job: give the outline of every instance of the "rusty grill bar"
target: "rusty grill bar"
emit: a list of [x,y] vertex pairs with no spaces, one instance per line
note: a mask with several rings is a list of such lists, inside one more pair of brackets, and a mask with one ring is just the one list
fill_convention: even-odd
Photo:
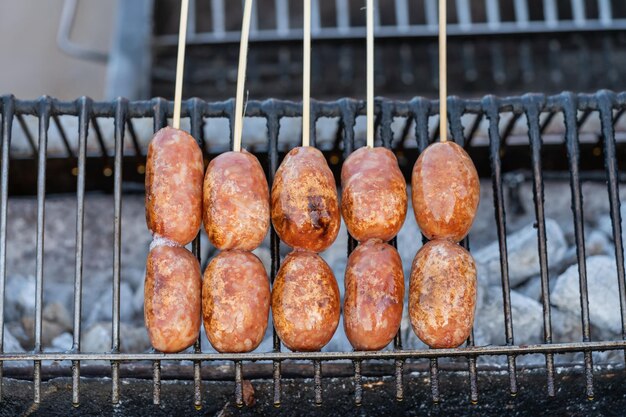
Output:
[[[592,351],[626,350],[626,293],[617,163],[614,124],[626,108],[626,94],[603,90],[593,94],[564,93],[549,97],[537,94],[508,98],[485,97],[481,100],[467,100],[451,97],[448,104],[451,136],[459,145],[468,146],[480,120],[486,118],[489,123],[489,150],[497,232],[499,241],[506,345],[475,346],[472,333],[465,347],[454,349],[404,350],[400,334],[394,339],[393,350],[374,352],[325,352],[303,353],[283,352],[277,335],[273,331],[273,352],[234,354],[203,353],[198,339],[192,350],[177,354],[120,352],[120,297],[122,181],[123,145],[128,133],[136,150],[142,151],[131,124],[134,118],[153,118],[154,131],[167,124],[167,119],[172,113],[173,104],[159,97],[149,101],[130,102],[121,98],[111,102],[96,102],[84,97],[71,102],[60,101],[46,97],[31,101],[16,100],[12,95],[3,96],[1,101],[2,129],[0,192],[0,337],[4,331],[7,234],[7,212],[11,134],[14,118],[20,123],[24,115],[39,117],[37,153],[37,214],[35,348],[32,352],[22,353],[4,352],[0,338],[0,379],[3,361],[33,361],[34,403],[41,401],[42,360],[71,360],[72,404],[80,404],[80,360],[110,361],[112,386],[111,401],[116,404],[120,399],[120,366],[121,362],[152,361],[153,403],[161,402],[161,361],[192,361],[194,384],[194,406],[202,405],[201,362],[233,361],[235,371],[235,403],[243,405],[243,377],[246,361],[272,361],[273,401],[276,406],[281,404],[281,365],[282,361],[303,360],[312,362],[316,405],[322,402],[323,364],[328,361],[353,360],[356,405],[362,402],[363,362],[370,360],[388,360],[393,362],[397,400],[401,400],[406,394],[403,389],[403,371],[407,360],[429,359],[432,401],[440,401],[438,358],[466,357],[470,385],[469,400],[475,404],[479,399],[479,372],[475,360],[482,355],[503,355],[508,358],[509,390],[514,395],[518,392],[516,355],[544,354],[548,396],[556,396],[554,354],[583,351],[586,394],[590,399],[594,395]],[[62,136],[67,137],[58,116],[73,116],[78,118],[76,252],[74,287],[73,346],[68,352],[43,352],[41,343],[42,291],[45,269],[43,264],[46,185],[47,140],[51,117]],[[503,142],[513,126],[509,123],[502,132],[499,126],[500,116],[504,111],[526,116],[531,154],[531,167],[541,275],[544,330],[544,343],[535,345],[515,345],[511,308],[501,156]],[[114,242],[112,317],[113,339],[110,353],[84,352],[80,350],[83,269],[84,207],[88,135],[92,126],[97,141],[103,145],[98,118],[114,118],[115,152],[113,156]],[[540,116],[547,112],[549,119],[559,112],[563,115],[578,263],[583,341],[571,343],[553,343],[545,224],[542,162],[541,158],[542,134],[547,122],[540,123]],[[622,321],[622,340],[591,341],[586,272],[578,129],[591,112],[599,112],[614,240]],[[418,151],[422,150],[437,137],[429,137],[428,119],[437,116],[438,102],[416,97],[410,101],[394,101],[378,98],[376,102],[377,128],[382,146],[394,148],[392,122],[394,117],[404,117],[414,122]],[[278,139],[281,118],[301,116],[301,103],[271,99],[247,103],[247,116],[265,118],[267,123],[268,155],[268,177],[271,184],[279,162]],[[356,117],[365,114],[363,101],[342,99],[334,102],[312,102],[313,121],[323,117],[339,117],[344,159],[354,150]],[[191,133],[206,152],[203,126],[206,118],[228,118],[232,126],[234,108],[232,100],[213,103],[194,98],[183,103],[182,116],[189,118]],[[272,283],[280,266],[280,241],[272,229],[270,239]],[[460,116],[468,113],[478,115],[467,136]],[[200,259],[200,236],[193,241],[192,252]],[[350,237],[347,250],[348,254],[355,248],[356,242]],[[312,145],[315,146],[315,123],[312,123]],[[469,238],[461,243],[469,249]]]

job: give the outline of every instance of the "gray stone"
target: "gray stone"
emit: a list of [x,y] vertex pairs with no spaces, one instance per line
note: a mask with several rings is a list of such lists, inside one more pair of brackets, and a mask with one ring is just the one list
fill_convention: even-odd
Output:
[[135,267],[130,267],[124,268],[123,266],[121,273],[121,282],[126,283],[130,285],[132,289],[137,289],[140,285],[142,287],[145,276],[145,267],[141,268]]
[[[51,345],[53,339],[60,335],[62,333],[68,330],[66,326],[55,321],[43,319],[41,324],[42,328],[41,340],[44,347]],[[33,346],[34,342],[35,322],[33,317],[27,317],[22,318],[21,322],[25,332],[29,337],[28,346]]]
[[73,345],[73,337],[71,333],[65,332],[54,338],[51,343],[52,350],[61,351],[66,351],[71,349]]
[[[614,255],[614,247],[605,233],[600,230],[590,229],[590,227],[586,227],[585,232],[585,237],[584,241],[585,245],[585,252],[586,256],[601,255]],[[568,248],[563,258],[562,264],[567,266],[575,264],[578,262],[577,253],[577,248],[575,245]]]
[[112,332],[111,323],[107,323],[101,322],[102,323],[97,323],[90,328],[82,335],[81,342],[81,351],[92,353],[101,353],[110,351],[112,344]]
[[151,347],[149,338],[146,327],[143,324],[139,326],[133,326],[122,323],[120,327],[120,332],[121,344],[120,348],[122,352],[137,353],[148,351]]
[[143,320],[144,304],[144,296],[145,280],[140,283],[140,284],[135,291],[132,300],[133,308],[136,312],[136,316],[140,316]]
[[[512,287],[518,286],[532,276],[538,275],[540,271],[538,249],[537,230],[530,224],[507,237],[509,273],[509,279]],[[485,248],[473,253],[477,266],[479,280],[484,280],[490,285],[498,285],[501,281],[500,256],[498,242],[494,242]],[[546,219],[547,250],[549,267],[556,267],[562,262],[567,246],[563,232],[557,222],[551,219]]]
[[271,271],[271,252],[269,248],[264,246],[259,246],[259,247],[253,250],[253,254],[254,254],[260,259],[264,266],[266,270],[266,273],[269,275]]
[[531,278],[519,286],[515,288],[515,292],[516,291],[532,299],[537,301],[541,301],[542,293],[542,289],[541,280],[540,276],[536,276]]
[[[111,287],[105,288],[103,291],[99,292],[99,297],[93,305],[89,307],[90,311],[88,317],[88,323],[95,323],[101,321],[112,321],[112,296],[113,298]],[[120,282],[120,321],[129,323],[134,320],[136,311],[134,302],[133,301],[134,292],[129,284],[125,282]]]
[[[617,334],[621,332],[621,319],[616,264],[613,258],[606,256],[591,256],[586,259],[587,283],[589,302],[589,311],[591,324],[600,328]],[[551,295],[551,303],[563,311],[570,312],[580,317],[581,313],[578,265],[572,265],[562,274],[558,278]]]
[[[98,353],[111,351],[112,341],[112,328],[110,322],[100,322],[95,324],[83,334],[81,342],[81,350],[84,352],[93,352]],[[122,323],[120,326],[120,348],[121,352],[131,352],[138,353],[146,351],[150,348],[150,343],[145,326],[133,326]]]
[[18,340],[9,330],[5,327],[3,337],[3,352],[14,353],[23,352],[25,351]]
[[8,277],[5,290],[6,296],[5,303],[5,321],[16,321],[25,316],[33,317],[35,309],[35,298],[36,288],[35,277],[30,275],[26,276],[13,275]]
[[[609,205],[608,196],[608,197],[596,199],[599,200],[603,200],[602,205],[602,211],[598,210],[596,216],[590,220],[596,222],[598,230],[602,231],[608,237],[613,241],[613,234],[612,221],[610,215],[610,209]],[[621,201],[620,211],[621,219],[622,233],[626,233],[626,201]],[[606,187],[604,190],[606,196]],[[584,214],[587,216],[587,213]]]
[[[475,345],[487,345],[491,344],[502,345],[506,342],[502,294],[501,287],[493,286],[488,289],[487,299],[476,313],[475,320]],[[540,343],[542,339],[543,319],[542,307],[540,303],[515,291],[510,292],[514,338],[516,344]]]
[[66,308],[62,304],[54,302],[56,303],[51,303],[44,307],[42,314],[44,320],[59,324],[64,330],[68,331],[72,330],[73,324],[72,318]]
[[[398,250],[402,260],[405,278],[405,282],[408,284],[412,262],[417,252],[422,246],[422,237],[421,232],[416,222],[411,202],[409,197],[409,206],[404,224],[397,237],[397,242]],[[408,191],[410,197],[410,188]]]
[[582,341],[582,327],[580,315],[575,314],[570,311],[563,311],[553,307],[551,310],[551,320],[553,339],[553,343],[565,343],[578,341]]

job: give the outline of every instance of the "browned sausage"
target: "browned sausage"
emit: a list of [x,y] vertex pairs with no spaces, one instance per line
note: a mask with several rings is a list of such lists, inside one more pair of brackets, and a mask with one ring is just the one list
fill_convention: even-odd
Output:
[[144,318],[152,346],[157,350],[168,353],[181,351],[192,345],[198,338],[201,321],[201,279],[199,262],[189,251],[182,247],[164,246],[157,246],[150,251],[147,258],[146,275],[144,294]]
[[349,257],[345,277],[344,316],[344,327],[349,341],[356,350],[378,350],[383,348],[391,342],[399,329],[402,317],[404,290],[404,279],[401,259],[395,248],[383,242],[374,240],[369,240],[357,247]]
[[412,199],[415,216],[422,233],[429,239],[448,239],[458,242],[466,236],[472,225],[478,206],[480,194],[480,186],[477,172],[469,155],[458,145],[453,142],[449,141],[444,143],[436,143],[429,146],[419,157],[413,169],[412,176]]
[[413,262],[410,281],[409,298],[409,312],[413,330],[422,341],[433,348],[452,348],[461,345],[469,336],[473,325],[476,301],[476,266],[470,253],[457,244],[446,240],[435,240],[427,243],[418,251]]
[[194,239],[198,232],[201,224],[202,184],[204,168],[202,153],[195,140],[186,132],[169,127],[165,127],[157,132],[151,141],[148,148],[145,183],[146,189],[145,201],[147,225],[151,232],[181,245],[186,245]]
[[357,240],[362,242],[373,238],[389,241],[398,233],[404,222],[407,210],[407,198],[406,183],[395,156],[390,150],[381,147],[375,148],[363,147],[352,153],[343,164],[341,178],[343,192],[341,206],[343,217],[349,232]]
[[298,147],[291,150],[286,156],[276,173],[271,194],[271,212],[272,222],[280,239],[293,248],[321,252],[330,246],[336,238],[340,227],[340,216],[337,192],[333,175],[322,153],[317,149],[310,147]]
[[247,250],[253,250],[261,244],[269,229],[269,191],[267,181],[262,168],[256,157],[245,151],[223,153],[210,162],[205,175],[203,191],[203,217],[205,229],[212,244],[220,250],[236,249]]
[[213,259],[205,271],[202,289],[202,299],[204,327],[208,338],[212,346],[219,352],[237,353],[253,351],[262,341],[267,327],[270,304],[270,292],[269,281],[264,267],[260,260],[252,253],[238,250],[223,251]]
[[288,348],[294,351],[318,351],[330,341],[338,325],[340,314],[340,298],[338,286],[332,271],[325,261],[318,255],[312,252],[294,251],[287,255],[274,282],[272,294],[272,310],[274,325],[281,340]]

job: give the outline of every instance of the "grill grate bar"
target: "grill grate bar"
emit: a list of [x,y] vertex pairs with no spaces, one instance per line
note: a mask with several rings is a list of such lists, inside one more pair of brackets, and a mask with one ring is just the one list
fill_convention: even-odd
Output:
[[456,2],[457,19],[458,19],[460,30],[471,30],[472,20],[470,5],[468,0],[455,0]]
[[[575,104],[576,102],[576,97],[565,92],[563,96],[564,108],[564,116],[566,131],[566,139],[570,177],[570,184],[572,196],[572,205],[574,220],[576,248],[577,252],[579,276],[583,341],[590,341],[590,335],[589,312],[586,273],[586,257],[585,252],[582,195],[579,174],[579,140],[577,128],[578,123]],[[593,388],[592,359],[590,351],[585,351],[584,357],[585,367],[586,393],[589,398],[593,397]]]
[[[552,343],[552,335],[548,262],[546,230],[544,208],[544,197],[543,176],[541,162],[541,153],[542,141],[541,132],[555,113],[550,113],[544,124],[540,127],[540,110],[546,97],[539,95],[527,95],[523,97],[526,117],[528,126],[528,132],[531,148],[531,156],[533,175],[533,191],[537,229],[538,249],[542,295],[544,330],[544,343]],[[555,397],[554,368],[553,354],[546,354],[547,386],[549,397]]]
[[574,20],[575,24],[582,26],[586,23],[586,18],[584,0],[571,0],[572,10]]
[[71,147],[68,140],[65,130],[60,121],[58,115],[54,114],[52,116],[53,121],[62,141],[64,147],[67,153],[67,157],[74,158],[75,156]]
[[486,7],[487,21],[489,28],[493,29],[498,29],[501,23],[500,10],[500,6],[498,0],[486,0]]
[[240,408],[244,406],[243,397],[243,384],[242,365],[242,361],[235,361],[234,366],[235,364],[235,402],[236,406]]
[[[80,106],[78,121],[78,139],[79,143],[78,156],[77,185],[77,208],[75,262],[74,297],[73,303],[74,307],[73,334],[73,339],[72,352],[80,352],[82,301],[83,265],[84,243],[84,213],[86,162],[86,153],[87,141],[89,130],[89,122],[92,103],[90,99],[84,97],[79,100]],[[72,361],[72,403],[77,406],[80,401],[80,361]]]
[[519,27],[525,27],[528,25],[529,17],[528,4],[528,0],[514,0],[514,6],[515,14],[517,21]]
[[[201,103],[198,99],[193,99],[189,102],[190,122],[190,132],[193,138],[195,138],[201,150],[203,147],[203,137],[202,133],[204,120],[203,122]],[[193,362],[194,376],[194,405],[198,410],[202,407],[201,366],[201,361],[196,360]],[[201,262],[201,234],[200,231],[192,243],[192,252],[199,262]],[[201,353],[201,335],[199,335],[198,339],[195,343],[193,349],[196,354]]]
[[320,360],[313,360],[314,370],[314,381],[315,403],[316,406],[322,406],[322,364]]
[[350,18],[348,0],[336,0],[336,22],[339,33],[346,32],[350,29]]
[[[271,99],[263,103],[263,112],[267,118],[267,133],[269,145],[268,150],[269,169],[268,170],[268,184],[270,188],[272,187],[275,173],[278,168],[278,138],[280,126],[280,120],[277,115],[275,101]],[[280,267],[280,240],[272,224],[270,224],[270,247],[271,257],[270,286],[272,286]],[[279,361],[273,361],[273,403],[276,407],[280,406],[281,400],[281,387],[280,380],[281,369]],[[277,333],[272,322],[273,352],[281,352],[281,343]]]
[[277,31],[279,35],[286,35],[289,31],[289,5],[287,0],[276,0],[276,13]]
[[599,18],[602,25],[607,26],[611,25],[613,20],[611,4],[611,0],[598,0]]
[[[152,101],[153,107],[153,129],[154,133],[167,125],[166,106],[165,100],[161,98],[156,98]],[[161,372],[161,361],[157,360],[153,364],[153,404],[160,405]]]
[[[36,278],[35,301],[35,319],[34,352],[38,353],[42,352],[42,315],[44,264],[44,240],[45,218],[46,176],[46,157],[51,107],[51,100],[45,96],[38,101],[39,131],[38,158],[37,185],[37,221],[36,244]],[[34,363],[34,403],[39,404],[41,397],[41,361],[37,359]]]
[[[114,180],[114,210],[113,275],[112,322],[112,352],[116,353],[120,351],[120,289],[121,267],[121,221],[122,199],[121,195],[122,187],[122,172],[123,146],[125,131],[125,126],[128,102],[124,99],[117,99],[116,102],[114,127],[115,135]],[[116,405],[119,401],[119,361],[112,361],[112,402]]]
[[[15,99],[12,95],[2,96],[2,123],[0,131],[1,148],[0,153],[1,172],[0,175],[0,354],[4,352],[4,308],[6,273],[7,233],[8,180],[9,176],[10,148]],[[0,401],[2,401],[3,372],[3,362],[0,361]]]
[[37,150],[37,145],[36,145],[33,137],[31,132],[26,123],[22,115],[18,113],[17,118],[18,122],[31,149],[32,150],[33,158],[37,155],[38,151]]
[[192,352],[169,354],[156,352],[148,353],[75,353],[51,352],[35,353],[31,352],[21,353],[7,352],[2,354],[2,361],[32,361],[36,360],[51,361],[76,360],[115,361],[153,361],[157,360],[188,361],[198,360],[207,361],[273,361],[296,360],[319,360],[324,361],[359,360],[421,359],[465,357],[543,354],[550,353],[560,354],[573,352],[622,350],[626,348],[626,339],[616,341],[600,341],[523,345],[490,345],[468,348],[411,350],[393,351],[389,350],[383,351],[311,352],[264,352],[228,354],[224,353],[206,353],[196,354]]
[[[506,235],[506,224],[504,206],[503,188],[502,187],[500,149],[501,142],[504,142],[505,136],[501,139],[498,127],[500,118],[495,97],[489,96],[484,99],[484,105],[486,112],[486,116],[489,122],[490,157],[495,209],[495,217],[499,243],[501,275],[503,299],[503,310],[505,322],[505,328],[506,344],[510,346],[514,345],[513,323],[511,309],[509,274]],[[510,383],[510,391],[511,395],[517,395],[517,385],[515,355],[511,354],[508,357],[508,367]]]
[[544,0],[543,6],[544,12],[544,18],[548,27],[553,27],[558,25],[558,15],[557,6],[555,0]]
[[408,0],[395,0],[395,13],[396,23],[397,27],[400,32],[404,32],[408,30],[409,26],[409,13]]
[[213,32],[217,38],[225,36],[225,21],[224,0],[211,0],[212,24]]
[[362,388],[361,361],[356,359],[354,362],[354,380],[355,390],[354,399],[356,407],[362,405]]
[[[626,339],[626,297],[623,244],[622,230],[621,225],[621,218],[619,190],[619,174],[616,157],[614,127],[612,112],[612,107],[614,100],[614,94],[607,92],[602,92],[600,96],[600,116],[602,124],[602,133],[604,137],[604,152],[610,208],[611,221],[613,222],[613,237],[615,248],[615,252],[620,303],[621,318],[622,324],[622,339]],[[621,117],[619,111],[615,118]]]

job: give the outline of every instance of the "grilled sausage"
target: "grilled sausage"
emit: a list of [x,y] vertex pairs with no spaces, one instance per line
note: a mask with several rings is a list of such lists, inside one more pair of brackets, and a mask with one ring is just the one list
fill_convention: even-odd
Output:
[[203,190],[203,217],[205,229],[212,244],[220,250],[238,249],[250,251],[259,246],[266,235],[269,227],[269,188],[262,168],[256,157],[245,151],[223,153],[210,162],[205,175]]
[[457,242],[464,238],[471,228],[478,206],[480,194],[480,187],[478,175],[470,157],[461,146],[449,141],[444,143],[435,143],[426,148],[419,157],[414,166],[412,174],[412,199],[415,216],[422,233],[429,239],[448,239]]
[[349,232],[357,240],[361,242],[373,238],[388,241],[398,233],[404,222],[407,210],[407,199],[406,182],[400,170],[395,155],[388,149],[379,147],[375,148],[363,147],[352,153],[343,164],[341,178],[343,192],[341,206],[342,214]]
[[302,249],[314,252],[321,252],[330,246],[336,238],[340,227],[340,218],[337,191],[333,175],[322,153],[317,149],[310,147],[299,147],[291,150],[286,156],[276,173],[271,194],[271,212],[272,222],[280,239],[290,246],[296,249]]
[[168,353],[179,352],[192,345],[198,338],[201,320],[201,279],[199,261],[186,249],[181,247],[167,246],[156,246],[149,252],[147,260],[144,296],[144,317],[152,346],[157,350]]
[[267,327],[270,304],[270,292],[269,281],[264,267],[261,261],[252,253],[238,250],[223,251],[213,259],[205,271],[202,289],[202,305],[204,325],[207,336],[212,346],[219,352],[237,353],[253,351],[260,344],[263,339]]
[[338,286],[332,271],[326,262],[318,255],[312,252],[294,251],[287,255],[274,282],[272,294],[272,311],[275,329],[285,346],[294,351],[318,351],[330,341],[338,325],[340,314],[340,298]]
[[349,257],[345,275],[344,318],[344,327],[349,341],[356,350],[378,350],[383,348],[391,342],[399,329],[402,317],[404,290],[404,279],[402,265],[399,254],[393,247],[380,241],[368,240],[357,247]]
[[147,225],[151,232],[181,245],[185,245],[192,241],[198,233],[201,223],[202,183],[204,168],[202,153],[195,140],[186,132],[168,127],[165,127],[157,132],[149,144],[147,159],[145,183],[146,189],[145,201]]
[[459,346],[469,337],[473,325],[476,301],[476,269],[474,261],[470,253],[460,246],[447,240],[436,240],[426,243],[416,254],[412,266],[409,294],[409,312],[413,330],[422,341],[433,348],[451,348]]

